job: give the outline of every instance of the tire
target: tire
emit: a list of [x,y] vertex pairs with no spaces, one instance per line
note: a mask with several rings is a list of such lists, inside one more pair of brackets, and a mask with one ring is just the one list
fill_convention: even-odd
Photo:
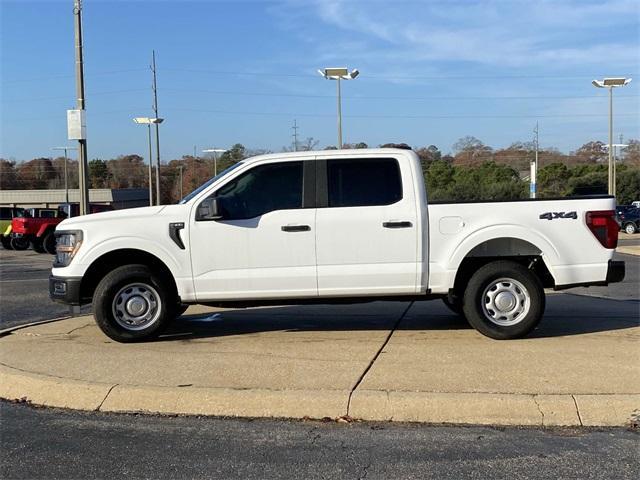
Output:
[[10,244],[11,248],[18,251],[22,251],[28,249],[29,245],[29,241],[21,237],[12,237],[10,241]]
[[471,325],[482,334],[491,338],[499,340],[520,338],[525,336],[533,330],[539,323],[545,310],[545,296],[541,282],[535,274],[518,263],[510,261],[497,261],[485,265],[476,271],[469,281],[464,294],[463,309],[465,316]]
[[154,338],[161,333],[172,319],[172,309],[170,305],[177,303],[177,298],[164,286],[167,282],[144,265],[126,265],[117,268],[107,274],[100,282],[96,288],[93,297],[93,309],[96,322],[101,330],[109,337],[118,342],[127,343],[148,340]]
[[53,231],[49,231],[44,237],[42,241],[44,251],[51,255],[56,255],[56,239]]
[[637,232],[637,228],[635,224],[633,223],[628,223],[624,225],[624,231],[628,234],[634,234]]
[[31,248],[36,252],[41,254],[45,253],[44,245],[43,244],[42,239],[37,238],[31,241]]
[[464,316],[462,304],[462,299],[458,297],[452,302],[450,301],[449,297],[446,297],[442,298],[443,303],[454,313],[457,315]]
[[0,240],[3,248],[7,250],[13,250],[12,246],[11,245],[11,238],[7,236],[2,235],[1,237],[0,235]]

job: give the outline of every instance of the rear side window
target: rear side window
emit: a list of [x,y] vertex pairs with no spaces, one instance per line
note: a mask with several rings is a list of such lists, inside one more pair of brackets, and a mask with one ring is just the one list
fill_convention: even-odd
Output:
[[397,160],[390,158],[376,158],[372,159],[344,159],[328,160],[327,164],[328,186],[328,207],[381,206],[395,203],[402,199],[402,185],[400,171]]
[[0,220],[7,220],[12,218],[11,214],[11,210],[12,209],[3,207],[1,208],[0,209]]
[[257,217],[272,211],[302,208],[303,194],[303,165],[302,161],[274,163],[258,166],[252,169],[226,184],[214,195],[220,199],[220,204],[223,210],[224,219],[248,219]]

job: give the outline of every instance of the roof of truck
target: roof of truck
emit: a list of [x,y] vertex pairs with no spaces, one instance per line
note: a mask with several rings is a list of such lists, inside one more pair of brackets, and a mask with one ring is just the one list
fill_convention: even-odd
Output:
[[317,156],[328,157],[360,157],[388,155],[404,155],[409,154],[416,155],[412,150],[397,148],[369,148],[367,149],[345,149],[289,152],[273,153],[255,156],[243,160],[243,163],[252,163],[260,161],[275,159],[281,160],[288,158],[295,158],[312,159]]

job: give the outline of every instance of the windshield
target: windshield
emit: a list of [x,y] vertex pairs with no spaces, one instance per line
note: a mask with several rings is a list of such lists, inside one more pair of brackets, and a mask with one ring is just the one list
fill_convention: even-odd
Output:
[[219,173],[200,186],[182,199],[177,204],[185,204],[193,198],[220,178],[243,164],[243,162],[238,162]]

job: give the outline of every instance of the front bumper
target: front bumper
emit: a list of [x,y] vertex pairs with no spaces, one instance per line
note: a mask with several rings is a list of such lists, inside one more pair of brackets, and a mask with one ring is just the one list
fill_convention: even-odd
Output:
[[82,277],[59,277],[50,275],[49,280],[49,296],[53,301],[69,305],[81,305],[80,289]]

